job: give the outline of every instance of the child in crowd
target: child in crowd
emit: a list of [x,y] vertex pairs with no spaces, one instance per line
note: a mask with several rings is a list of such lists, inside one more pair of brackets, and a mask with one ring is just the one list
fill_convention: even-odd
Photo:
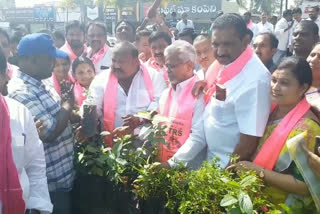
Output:
[[72,75],[74,79],[74,91],[75,101],[76,105],[81,106],[83,102],[86,98],[85,92],[88,91],[90,85],[95,76],[95,68],[93,62],[88,58],[84,56],[82,57],[83,56],[76,58],[72,65]]

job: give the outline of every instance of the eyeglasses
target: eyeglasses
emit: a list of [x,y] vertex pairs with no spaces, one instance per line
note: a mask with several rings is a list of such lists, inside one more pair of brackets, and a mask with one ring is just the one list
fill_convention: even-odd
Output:
[[102,38],[106,36],[105,34],[88,34],[88,37],[92,39],[93,38]]
[[178,63],[174,65],[169,64],[165,64],[165,66],[166,66],[168,70],[174,70],[179,66],[188,62],[189,62],[189,60],[181,63]]

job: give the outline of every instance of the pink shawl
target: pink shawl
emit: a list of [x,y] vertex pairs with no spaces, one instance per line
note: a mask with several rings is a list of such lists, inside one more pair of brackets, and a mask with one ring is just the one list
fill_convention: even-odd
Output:
[[[265,142],[254,160],[254,163],[267,169],[272,170],[277,162],[279,155],[290,133],[294,128],[301,118],[307,113],[310,108],[310,104],[307,102],[306,98],[305,98],[298,103],[281,121],[278,125],[273,132]],[[272,106],[271,113],[275,110],[276,106],[274,103]]]
[[252,57],[253,55],[253,50],[248,46],[244,52],[233,62],[226,67],[221,73],[222,74],[218,77],[219,73],[223,66],[216,59],[215,61],[209,68],[206,74],[207,80],[208,89],[207,90],[204,97],[207,104],[210,101],[216,90],[216,84],[220,84],[222,85],[226,83],[228,81],[232,79],[238,74],[241,72],[244,67]]
[[25,210],[25,203],[22,196],[23,194],[20,183],[17,170],[13,158],[11,143],[12,144],[10,125],[10,121],[9,110],[4,97],[0,95],[0,142],[0,200],[2,204],[2,214],[24,214]]
[[[104,103],[104,124],[105,130],[111,133],[114,129],[115,117],[116,108],[117,104],[117,98],[118,80],[116,76],[113,72],[110,71],[110,74],[106,89],[105,88]],[[140,65],[141,69],[142,69],[144,82],[149,95],[150,101],[154,101],[154,94],[152,81],[148,72],[144,65]],[[105,140],[106,144],[110,147],[112,147],[113,143],[112,142],[112,136],[107,136]]]
[[91,56],[91,59],[94,65],[96,66],[103,58],[106,54],[108,52],[109,48],[105,43],[104,46],[96,53]]

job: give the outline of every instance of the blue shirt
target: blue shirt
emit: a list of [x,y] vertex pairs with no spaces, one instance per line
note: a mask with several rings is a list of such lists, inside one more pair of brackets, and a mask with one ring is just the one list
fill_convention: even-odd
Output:
[[[27,74],[18,70],[8,84],[9,97],[13,98],[27,107],[33,115],[35,121],[42,120],[44,123],[45,128],[42,130],[41,134],[46,138],[50,136],[52,132],[56,127],[57,123],[56,117],[61,108],[59,99],[53,89],[46,90],[42,82],[33,78]],[[74,174],[73,159],[74,151],[72,130],[70,123],[63,132],[53,141],[43,141],[46,161],[46,172],[47,174],[49,191],[70,191],[73,183],[75,172]]]

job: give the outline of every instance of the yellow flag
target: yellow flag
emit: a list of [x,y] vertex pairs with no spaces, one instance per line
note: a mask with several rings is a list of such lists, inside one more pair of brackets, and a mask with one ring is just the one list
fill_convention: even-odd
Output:
[[169,0],[162,0],[161,3],[162,7],[167,7],[168,6]]

